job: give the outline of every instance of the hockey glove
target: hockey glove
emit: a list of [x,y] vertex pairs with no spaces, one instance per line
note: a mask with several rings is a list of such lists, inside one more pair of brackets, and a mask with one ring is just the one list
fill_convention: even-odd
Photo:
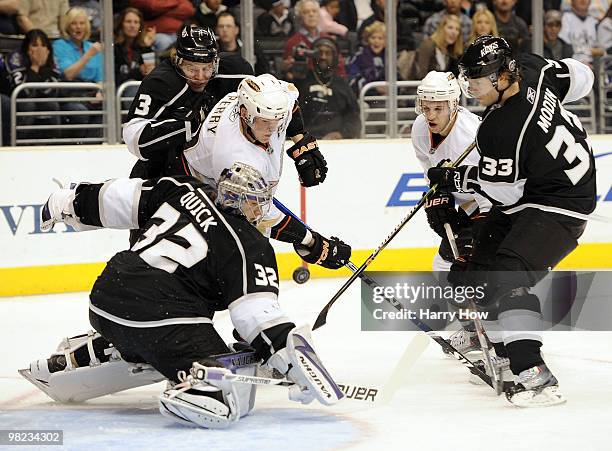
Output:
[[436,191],[428,198],[424,206],[429,225],[441,238],[445,238],[446,234],[444,226],[445,222],[449,224],[453,230],[458,230],[460,226],[460,219],[458,211],[455,207],[455,203],[453,195],[445,192]]
[[478,168],[475,166],[460,166],[455,168],[449,167],[436,167],[430,168],[427,172],[427,176],[432,185],[436,183],[438,184],[438,191],[450,193],[455,192],[463,193],[466,192],[472,192],[477,185],[477,178]]
[[203,112],[200,108],[196,109],[192,109],[185,107],[179,107],[174,110],[171,115],[173,119],[184,122],[186,130],[186,142],[190,142],[193,137],[197,136],[198,133],[203,121]]
[[345,265],[350,258],[351,252],[351,247],[336,237],[332,237],[329,239],[325,238],[316,232],[311,231],[315,243],[309,247],[302,244],[294,244],[294,248],[296,252],[302,259],[308,263],[319,265],[329,269],[338,269]]
[[305,133],[304,137],[288,149],[287,153],[294,161],[302,186],[307,187],[315,186],[324,181],[328,170],[326,162],[318,147],[316,139],[311,135]]

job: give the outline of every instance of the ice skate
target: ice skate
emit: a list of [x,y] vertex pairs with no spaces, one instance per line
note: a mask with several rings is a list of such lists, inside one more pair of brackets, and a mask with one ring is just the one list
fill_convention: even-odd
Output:
[[[510,368],[510,360],[506,357],[499,357],[491,354],[491,362],[494,370],[499,378],[501,377],[503,384],[503,389],[506,390],[513,386],[515,382],[515,377]],[[475,360],[474,364],[491,378],[493,378],[483,359]],[[484,385],[484,382],[478,377],[470,373],[469,383],[476,385]]]
[[518,375],[516,387],[506,390],[506,398],[513,404],[519,407],[542,407],[555,405],[564,403],[567,400],[559,390],[558,381],[545,364],[542,364],[523,371]]
[[[476,332],[462,328],[450,336],[447,340],[457,351],[464,355],[475,352],[483,352]],[[452,357],[452,355],[444,350],[446,357]]]

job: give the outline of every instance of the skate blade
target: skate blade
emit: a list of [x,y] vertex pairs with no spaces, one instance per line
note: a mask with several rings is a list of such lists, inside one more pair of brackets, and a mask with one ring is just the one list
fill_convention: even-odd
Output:
[[48,386],[34,377],[31,373],[29,369],[21,369],[17,371],[23,378],[27,380],[34,385],[44,393],[55,401],[61,403],[62,401],[53,395],[49,390],[50,390]]
[[567,401],[563,394],[559,390],[558,386],[545,387],[541,392],[537,393],[533,391],[527,391],[518,393],[508,399],[515,406],[523,408],[544,407],[552,406],[562,404]]

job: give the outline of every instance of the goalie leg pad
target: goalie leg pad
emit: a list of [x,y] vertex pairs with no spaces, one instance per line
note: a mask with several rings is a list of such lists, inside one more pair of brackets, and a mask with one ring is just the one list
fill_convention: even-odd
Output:
[[183,381],[167,389],[160,397],[160,411],[163,415],[178,421],[205,428],[222,429],[229,427],[231,423],[250,413],[254,406],[256,391],[256,385],[234,383],[222,380],[203,380],[205,373],[204,369],[210,367],[220,367],[222,371],[247,376],[254,376],[261,361],[252,349],[246,349],[242,351],[218,355],[198,362],[194,362],[189,375],[182,374],[178,377]]

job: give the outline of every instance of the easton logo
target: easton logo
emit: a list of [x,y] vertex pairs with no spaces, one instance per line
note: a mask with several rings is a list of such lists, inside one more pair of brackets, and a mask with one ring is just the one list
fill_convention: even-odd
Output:
[[498,49],[498,44],[497,42],[493,42],[493,43],[484,46],[481,51],[481,57],[485,56],[485,55],[490,53]]

